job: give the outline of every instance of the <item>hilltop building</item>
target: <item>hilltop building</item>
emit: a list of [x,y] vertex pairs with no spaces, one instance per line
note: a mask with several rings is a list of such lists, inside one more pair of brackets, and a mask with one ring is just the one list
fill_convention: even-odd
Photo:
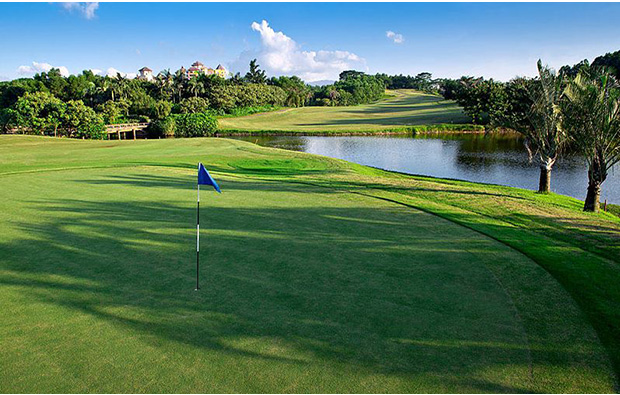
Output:
[[140,69],[137,78],[140,79],[148,81],[152,81],[154,78],[153,74],[153,70],[147,67],[144,67]]
[[222,78],[226,78],[227,72],[227,71],[220,63],[216,68],[214,73]]
[[187,72],[187,77],[190,79],[199,75],[199,74],[212,75],[217,75],[222,78],[226,78],[227,74],[227,70],[220,64],[214,69],[206,66],[202,63],[196,60],[192,65]]
[[[185,74],[188,79],[195,77],[201,74],[208,75],[217,75],[222,78],[227,78],[228,71],[220,64],[214,69],[206,66],[198,60],[192,64],[190,68],[186,70],[183,66],[180,69],[181,73]],[[150,81],[154,80],[153,70],[147,67],[142,67],[138,72],[137,78],[143,80]]]

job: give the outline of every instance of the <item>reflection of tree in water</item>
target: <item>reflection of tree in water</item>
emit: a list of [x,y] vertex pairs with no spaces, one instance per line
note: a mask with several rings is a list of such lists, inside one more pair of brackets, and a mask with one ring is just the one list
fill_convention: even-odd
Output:
[[236,139],[251,142],[261,146],[291,150],[304,152],[306,148],[306,140],[298,136],[245,136],[241,137],[233,137]]
[[[499,166],[523,170],[527,170],[537,168],[530,160],[524,145],[524,137],[518,134],[470,134],[446,138],[442,136],[443,140],[458,140],[456,147],[455,163],[461,170],[473,172],[495,169]],[[573,172],[584,169],[584,160],[569,148],[558,158],[556,169],[564,172],[569,171]]]
[[531,167],[525,147],[523,138],[517,134],[470,134],[455,136],[448,140],[458,140],[456,147],[455,163],[458,168],[470,172],[478,172],[499,166],[506,167],[528,168]]

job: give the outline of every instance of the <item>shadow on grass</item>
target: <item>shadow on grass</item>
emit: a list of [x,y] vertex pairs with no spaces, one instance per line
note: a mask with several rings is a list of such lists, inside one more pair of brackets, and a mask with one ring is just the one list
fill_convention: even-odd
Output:
[[297,123],[298,126],[332,126],[355,125],[367,124],[391,126],[398,125],[423,125],[443,123],[468,123],[467,117],[458,112],[448,113],[444,110],[438,110],[436,111],[428,111],[421,114],[413,114],[406,116],[399,116],[376,118],[353,118],[349,117],[345,119],[334,119],[326,121],[321,121],[302,123]]
[[457,105],[453,102],[443,101],[437,98],[432,98],[432,100],[419,101],[415,102],[402,102],[386,104],[360,108],[355,108],[348,110],[342,111],[351,114],[376,114],[393,113],[432,110],[435,109],[443,112],[447,108],[460,111]]
[[[204,275],[203,291],[194,293],[194,207],[157,201],[133,202],[129,198],[119,201],[57,200],[33,201],[28,204],[46,215],[34,222],[18,225],[27,238],[0,243],[5,269],[12,275],[0,277],[1,283],[27,287],[31,297],[106,320],[141,333],[203,349],[261,361],[277,361],[285,364],[342,363],[370,371],[416,381],[421,373],[453,380],[454,391],[464,388],[480,392],[531,392],[528,374],[529,348],[522,340],[520,324],[508,310],[508,304],[482,264],[472,262],[489,259],[496,253],[486,240],[467,238],[468,232],[459,232],[455,226],[450,235],[428,223],[428,216],[417,212],[399,213],[387,208],[339,207],[251,207],[258,201],[235,207],[210,207],[205,210]],[[113,177],[110,182],[135,187],[160,187],[172,190],[185,188],[185,183],[173,177],[139,177]],[[547,363],[561,367],[566,360],[581,360],[590,350],[578,351],[569,347],[546,349],[543,341],[537,351]],[[521,387],[505,385],[477,378],[478,371],[515,368]],[[279,342],[285,351],[269,353],[235,341],[243,338],[266,339]],[[229,181],[228,189],[260,191],[266,185],[262,183]],[[59,278],[77,281],[60,282]]]

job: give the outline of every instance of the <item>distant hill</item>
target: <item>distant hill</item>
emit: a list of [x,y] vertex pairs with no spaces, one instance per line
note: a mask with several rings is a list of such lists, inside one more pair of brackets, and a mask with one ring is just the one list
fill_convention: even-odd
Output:
[[309,85],[314,86],[321,86],[330,85],[336,82],[334,81],[336,80],[320,80],[318,81],[308,82]]

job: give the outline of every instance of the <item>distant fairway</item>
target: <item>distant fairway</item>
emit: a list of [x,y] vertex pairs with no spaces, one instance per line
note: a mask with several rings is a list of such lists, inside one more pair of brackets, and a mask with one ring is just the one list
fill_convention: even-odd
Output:
[[220,119],[220,127],[224,130],[275,130],[309,132],[334,131],[380,131],[404,126],[421,125],[456,124],[468,124],[470,120],[455,102],[445,100],[440,96],[425,94],[410,90],[389,91],[393,97],[373,104],[348,107],[310,107],[287,109],[269,113],[261,113],[243,117],[227,118]]
[[[578,200],[552,194],[547,196],[513,188],[393,174],[319,156],[259,147],[250,143],[225,139],[188,139],[128,141],[84,141],[20,136],[0,137],[0,392],[608,392],[614,392],[617,327],[620,221],[608,214],[583,214]],[[221,185],[224,194],[202,192],[203,290],[194,292],[196,165],[201,160]]]

